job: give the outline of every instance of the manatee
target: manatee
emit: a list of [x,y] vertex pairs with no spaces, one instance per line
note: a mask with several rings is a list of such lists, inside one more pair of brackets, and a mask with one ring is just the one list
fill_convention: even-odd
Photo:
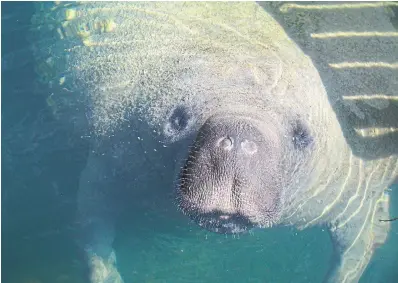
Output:
[[398,174],[398,159],[394,154],[371,159],[355,154],[344,134],[347,124],[342,122],[331,104],[323,83],[311,60],[295,43],[269,13],[255,3],[200,3],[191,2],[161,3],[99,2],[57,3],[37,3],[37,11],[32,20],[36,26],[34,50],[40,79],[52,89],[51,107],[55,107],[59,118],[81,123],[84,116],[87,121],[85,137],[90,140],[90,152],[79,183],[77,220],[80,224],[79,242],[86,254],[91,273],[91,282],[123,282],[118,270],[113,243],[115,236],[115,222],[120,212],[122,195],[128,190],[131,202],[149,193],[157,186],[174,193],[176,206],[192,221],[203,228],[216,233],[239,234],[255,229],[289,225],[302,229],[312,226],[328,227],[339,263],[331,267],[325,282],[358,282],[377,247],[386,241],[390,223],[377,220],[389,218],[389,196],[386,190]]

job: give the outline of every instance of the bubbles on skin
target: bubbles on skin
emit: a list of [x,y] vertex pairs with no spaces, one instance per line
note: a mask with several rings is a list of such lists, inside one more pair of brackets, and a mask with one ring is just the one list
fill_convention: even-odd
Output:
[[292,135],[293,135],[292,139],[295,149],[297,149],[301,150],[306,148],[313,143],[313,138],[310,134],[308,130],[299,122],[294,127]]

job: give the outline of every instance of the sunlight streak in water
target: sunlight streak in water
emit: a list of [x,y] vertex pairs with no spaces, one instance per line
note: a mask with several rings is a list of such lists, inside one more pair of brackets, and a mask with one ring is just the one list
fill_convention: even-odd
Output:
[[342,96],[343,100],[368,100],[379,99],[394,100],[398,101],[398,96],[392,96],[380,94],[373,94],[369,95],[356,95],[346,96]]
[[378,31],[370,32],[363,32],[348,31],[344,32],[334,32],[316,33],[312,33],[310,34],[311,38],[325,39],[326,38],[338,38],[359,37],[398,37],[398,32],[376,32]]
[[351,9],[370,8],[374,8],[392,6],[398,6],[398,3],[394,2],[379,2],[375,3],[371,3],[339,4],[335,4],[317,5],[313,5],[291,4],[285,4],[280,7],[280,12],[285,13],[292,9],[311,10],[323,10],[344,9]]
[[354,129],[357,134],[363,137],[376,137],[384,135],[389,134],[396,132],[398,132],[398,128],[391,127],[389,128],[380,128],[372,127],[370,128]]
[[365,94],[363,95],[354,95],[342,96],[342,98],[345,102],[350,103],[354,103],[361,102],[365,103],[370,106],[379,110],[382,110],[390,106],[390,104],[398,101],[398,96],[379,94]]
[[398,69],[398,62],[391,63],[383,62],[342,62],[340,63],[331,63],[328,65],[332,68],[336,69],[353,68],[381,68]]

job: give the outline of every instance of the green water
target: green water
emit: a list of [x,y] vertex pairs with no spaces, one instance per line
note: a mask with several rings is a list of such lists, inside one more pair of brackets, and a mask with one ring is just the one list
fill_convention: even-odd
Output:
[[[187,226],[177,215],[171,219],[164,218],[171,213],[163,212],[161,206],[155,212],[149,213],[138,221],[132,216],[126,215],[120,223],[120,233],[115,245],[118,252],[118,262],[120,270],[128,282],[321,282],[331,265],[335,263],[332,258],[332,245],[327,231],[320,228],[316,228],[299,231],[289,228],[282,228],[266,230],[257,230],[250,234],[237,237],[218,235],[202,231],[193,225]],[[398,222],[392,224],[392,229],[386,244],[377,250],[373,259],[360,282],[385,282],[394,283],[398,277],[398,272],[396,268],[398,260]],[[398,185],[392,188],[391,215],[398,215]],[[134,224],[125,226],[129,221]]]
[[[9,135],[14,138],[8,146],[15,151],[7,155],[8,148],[2,146],[2,259],[1,264],[2,274],[1,283],[75,283],[86,282],[87,267],[75,243],[74,215],[76,207],[75,203],[79,174],[84,165],[87,148],[86,142],[75,143],[73,148],[68,147],[68,133],[61,129],[50,141],[44,141],[33,151],[24,154],[24,140],[34,132],[34,121],[43,116],[48,128],[57,125],[46,110],[44,99],[35,91],[33,64],[28,51],[26,37],[29,28],[32,3],[6,3],[2,2],[2,56],[16,50],[20,50],[18,58],[6,57],[9,70],[2,71],[2,137]],[[332,248],[328,233],[320,228],[298,231],[288,228],[255,231],[249,234],[236,237],[211,234],[197,228],[176,212],[158,210],[148,209],[143,216],[138,218],[139,211],[132,211],[133,215],[125,214],[118,223],[118,236],[115,242],[119,270],[127,283],[139,282],[321,282],[332,261]],[[398,283],[398,221],[392,223],[392,230],[386,243],[377,251],[360,282]],[[391,215],[398,216],[398,186],[394,186],[391,193]]]

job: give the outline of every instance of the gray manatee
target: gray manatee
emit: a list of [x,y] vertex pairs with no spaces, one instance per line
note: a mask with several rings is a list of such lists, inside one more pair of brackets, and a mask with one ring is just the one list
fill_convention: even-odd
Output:
[[349,125],[339,122],[317,71],[311,61],[286,34],[279,24],[256,3],[113,2],[57,3],[38,3],[33,21],[36,25],[35,33],[38,38],[34,47],[38,74],[55,91],[48,103],[63,120],[76,114],[87,117],[87,132],[91,145],[90,154],[80,180],[77,217],[81,226],[80,242],[85,250],[91,270],[91,282],[123,282],[116,266],[116,257],[112,246],[115,235],[114,223],[119,211],[118,201],[125,190],[133,191],[136,198],[161,183],[155,181],[161,177],[171,193],[174,189],[176,203],[180,210],[198,225],[210,231],[229,234],[242,233],[256,227],[269,228],[280,225],[292,225],[301,229],[316,225],[328,226],[340,261],[325,278],[330,282],[358,282],[376,247],[385,242],[390,224],[379,219],[388,218],[389,197],[385,190],[397,177],[398,163],[396,154],[368,160],[354,154],[343,133]]

